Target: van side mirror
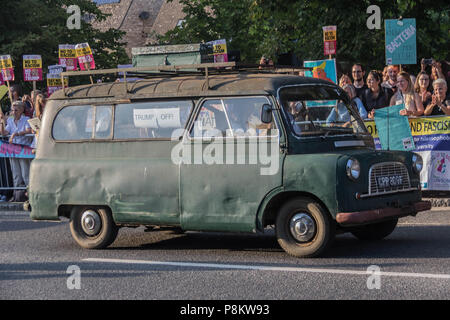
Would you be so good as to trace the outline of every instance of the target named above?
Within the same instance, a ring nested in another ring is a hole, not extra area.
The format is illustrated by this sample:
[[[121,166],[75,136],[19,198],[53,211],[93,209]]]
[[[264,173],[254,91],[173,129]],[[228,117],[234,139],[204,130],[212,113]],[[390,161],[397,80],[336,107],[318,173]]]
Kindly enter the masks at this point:
[[[273,119],[272,110],[272,106],[269,104],[265,104],[262,106],[261,113],[261,122],[267,124],[271,123]]]

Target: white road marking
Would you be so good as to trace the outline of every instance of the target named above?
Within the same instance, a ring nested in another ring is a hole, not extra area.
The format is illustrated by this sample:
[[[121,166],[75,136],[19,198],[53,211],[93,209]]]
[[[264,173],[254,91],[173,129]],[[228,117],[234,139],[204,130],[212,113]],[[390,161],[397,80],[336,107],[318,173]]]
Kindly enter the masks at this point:
[[[350,275],[363,275],[365,276],[373,274],[372,272],[356,270],[335,269],[317,268],[287,267],[264,266],[258,265],[248,265],[226,264],[204,263],[179,262],[161,261],[139,260],[116,259],[88,258],[82,261],[91,262],[125,264],[136,264],[159,265],[181,267],[213,268],[226,269],[250,270],[269,271],[294,272],[315,273],[337,274]],[[404,277],[424,278],[441,279],[450,279],[450,274],[440,274],[418,273],[392,272],[381,272],[375,274],[381,276]]]

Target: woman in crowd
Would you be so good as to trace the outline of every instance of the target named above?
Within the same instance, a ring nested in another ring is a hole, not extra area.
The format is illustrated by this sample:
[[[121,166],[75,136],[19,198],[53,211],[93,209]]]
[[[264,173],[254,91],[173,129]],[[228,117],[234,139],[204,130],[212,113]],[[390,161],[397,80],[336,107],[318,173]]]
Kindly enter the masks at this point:
[[[351,79],[347,74],[343,74],[340,78],[339,81],[339,85],[342,89],[344,85],[348,84],[352,84],[352,80]]]
[[[447,94],[447,82],[443,79],[438,79],[433,82],[433,88],[434,90],[431,101],[428,105],[425,105],[424,115],[428,116],[429,115],[450,115],[450,95]]]
[[[25,103],[18,101],[12,103],[11,112],[13,116],[6,119],[6,123],[6,127],[1,126],[1,135],[10,135],[9,143],[29,146],[31,141],[27,134],[31,133],[31,129],[29,123],[26,121],[30,118],[24,115]],[[28,186],[29,181],[29,171],[31,159],[23,158],[17,158],[11,157],[10,161],[13,179],[13,183],[15,188]],[[9,201],[23,201],[22,191],[16,190],[13,198]],[[5,121],[3,117],[0,121]]]
[[[36,96],[34,106],[35,104],[35,117],[40,119],[41,121],[43,115],[44,109],[47,101],[45,97],[42,93],[38,93]],[[39,133],[39,131],[38,130],[35,134],[31,147],[33,148],[33,153],[34,153],[37,146],[37,141]]]
[[[430,77],[425,71],[422,71],[417,75],[416,80],[414,86],[414,91],[419,94],[420,98],[422,99],[423,105],[423,106],[427,106],[431,102],[433,89],[432,88]]]
[[[397,86],[399,90],[392,97],[390,103],[391,107],[393,105],[404,104],[405,108],[399,112],[401,115],[410,116],[419,116],[423,115],[424,111],[422,100],[418,93],[414,92],[413,86],[410,75],[406,72],[400,72],[397,77]]]
[[[30,118],[32,118],[34,113],[32,100],[30,96],[26,94],[22,96],[22,102],[26,103],[25,104],[25,108],[24,115]]]
[[[368,88],[363,93],[362,98],[362,102],[366,109],[368,113],[368,118],[373,119],[375,110],[389,106],[389,99],[388,95],[387,90],[381,87],[382,79],[382,75],[377,70],[373,70],[369,72],[367,79],[367,84]]]

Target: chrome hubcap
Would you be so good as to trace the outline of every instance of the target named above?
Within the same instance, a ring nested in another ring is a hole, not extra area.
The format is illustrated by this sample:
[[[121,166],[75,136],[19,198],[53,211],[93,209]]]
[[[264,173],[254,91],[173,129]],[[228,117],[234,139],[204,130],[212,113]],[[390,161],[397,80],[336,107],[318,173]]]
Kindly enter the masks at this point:
[[[96,211],[91,210],[87,210],[82,214],[81,221],[82,228],[85,233],[90,236],[94,236],[98,234],[100,232],[101,226],[101,219],[99,215]]]
[[[292,235],[297,241],[302,242],[307,242],[311,240],[314,236],[316,232],[316,226],[315,222],[312,217],[305,213],[298,213],[293,216],[290,221],[290,231]]]

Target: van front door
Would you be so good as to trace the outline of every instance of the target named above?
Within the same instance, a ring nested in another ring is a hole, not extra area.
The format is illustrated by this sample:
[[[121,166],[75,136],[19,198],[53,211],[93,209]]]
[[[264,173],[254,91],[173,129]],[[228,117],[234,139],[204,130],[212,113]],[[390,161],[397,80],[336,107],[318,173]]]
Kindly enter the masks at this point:
[[[278,128],[280,124],[273,111],[274,118],[271,124],[265,124],[260,121],[261,109],[264,104],[271,104],[268,98],[263,96],[233,97],[208,99],[201,101],[190,129],[185,135],[179,149],[174,154],[180,158],[180,178],[181,224],[184,230],[204,230],[252,232],[255,228],[256,214],[259,206],[266,194],[282,184],[282,165],[283,155],[280,151],[279,144],[280,137]]]

